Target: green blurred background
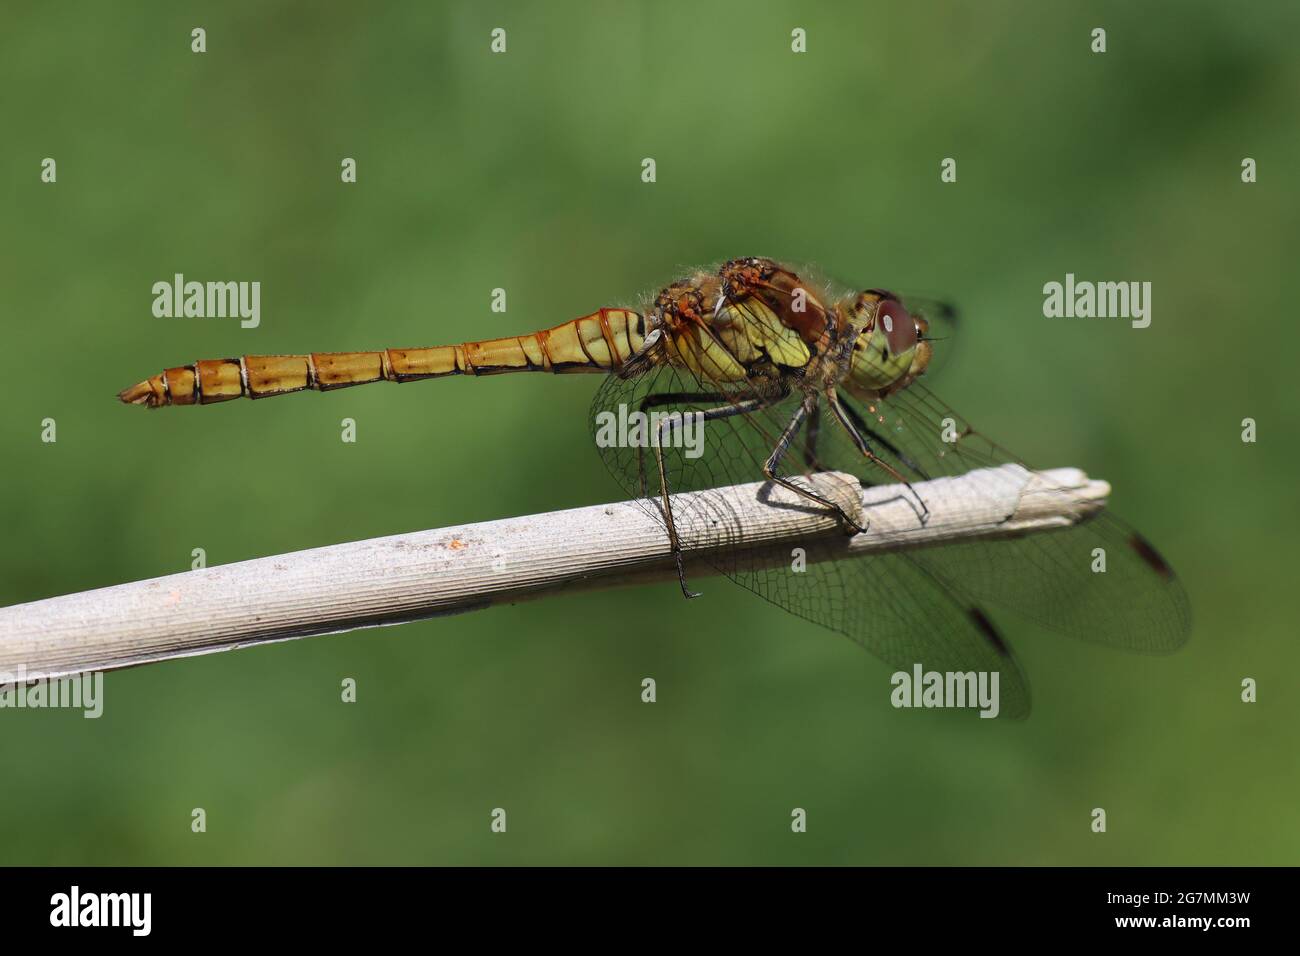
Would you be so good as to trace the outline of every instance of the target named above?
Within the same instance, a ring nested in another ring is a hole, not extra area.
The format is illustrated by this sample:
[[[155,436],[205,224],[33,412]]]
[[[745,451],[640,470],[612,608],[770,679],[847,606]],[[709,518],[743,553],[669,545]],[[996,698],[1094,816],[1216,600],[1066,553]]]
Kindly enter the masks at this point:
[[[962,304],[967,323],[932,387],[984,429],[1036,464],[1081,466],[1113,483],[1115,509],[1141,526],[1182,574],[1194,606],[1193,640],[1173,657],[1144,657],[1071,642],[1003,617],[1035,689],[1035,713],[1024,723],[891,709],[887,667],[841,638],[784,614],[724,580],[703,581],[704,599],[685,603],[674,584],[566,598],[109,673],[102,719],[62,711],[0,713],[0,862],[90,864],[265,863],[563,863],[1284,864],[1298,861],[1294,591],[1296,435],[1294,268],[1300,208],[1295,5],[978,3],[574,3],[7,3],[1,44],[0,297],[3,331],[0,603],[11,604],[188,569],[195,546],[215,564],[379,535],[613,500],[619,495],[588,439],[587,406],[598,380],[586,376],[461,379],[149,413],[117,404],[114,392],[165,367],[207,357],[448,343],[533,330],[653,291],[691,264],[756,253],[815,263],[847,283],[944,294]],[[150,285],[172,276],[262,281],[262,324],[152,318]],[[1042,318],[1042,285],[1065,276],[1153,282],[1153,324]],[[489,833],[490,810],[508,809],[509,834]],[[1238,701],[1246,676],[1260,680],[1260,703]],[[659,703],[639,702],[642,677],[658,679]],[[808,834],[789,832],[793,806],[808,809]],[[342,157],[358,159],[358,184],[340,183]],[[190,808],[207,809],[208,833],[190,833]],[[508,53],[489,53],[489,31],[508,30]],[[957,158],[958,183],[940,184],[939,162]],[[358,421],[357,444],[339,442],[340,418]],[[358,680],[358,703],[339,703],[342,678]],[[1108,29],[1108,53],[1089,52],[1094,26]],[[58,184],[38,181],[45,156],[58,160]],[[1108,810],[1107,834],[1089,832],[1089,811]],[[509,290],[506,315],[488,310],[496,286]],[[1259,183],[1240,182],[1245,156],[1259,161]],[[1258,444],[1239,440],[1245,416],[1259,421]],[[807,30],[808,53],[790,53],[792,28]],[[207,29],[207,54],[189,51],[194,26]],[[658,182],[640,182],[645,156],[657,159]],[[57,444],[39,441],[45,417],[57,420]]]

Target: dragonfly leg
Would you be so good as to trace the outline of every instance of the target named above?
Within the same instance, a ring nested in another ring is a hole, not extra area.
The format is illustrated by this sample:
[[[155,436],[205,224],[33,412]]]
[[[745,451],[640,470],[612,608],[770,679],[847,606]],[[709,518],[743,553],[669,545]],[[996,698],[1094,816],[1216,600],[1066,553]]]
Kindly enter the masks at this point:
[[[709,393],[695,392],[661,392],[648,395],[639,402],[639,410],[644,413],[653,408],[664,405],[703,402],[725,401],[727,396],[718,392]],[[641,497],[648,497],[643,445],[636,448]]]
[[[929,510],[923,499],[918,495],[909,481],[890,465],[874,453],[865,439],[858,431],[846,408],[840,401],[836,392],[833,388],[827,391],[827,399],[837,419],[844,428],[861,454],[888,473],[897,481],[905,485],[922,508],[918,516],[922,526],[928,522]]]
[[[867,529],[862,526],[839,505],[819,494],[796,484],[789,479],[778,475],[776,471],[792,440],[817,403],[816,397],[809,395],[797,408],[763,467],[764,475],[770,480],[837,513],[844,523],[856,533],[862,533]]]
[[[820,432],[821,414],[821,405],[817,402],[808,414],[803,455],[806,466],[811,470],[819,470],[817,456],[817,445]]]
[[[688,599],[700,596],[698,592],[691,591],[686,582],[680,541],[676,528],[671,503],[670,492],[663,450],[669,432],[673,425],[684,422],[684,414],[661,421],[654,448],[661,488],[661,499],[670,541],[670,546],[674,557],[683,594]],[[720,406],[694,413],[700,415],[702,421],[717,420],[758,411],[772,403],[770,399],[749,399],[732,404]],[[701,397],[696,393],[691,393],[693,397]]]
[[[863,417],[851,404],[840,399],[839,410],[850,419],[854,428],[864,439],[869,438],[881,447],[885,449],[918,477],[921,481],[926,481],[931,478],[914,460],[887,438],[870,428]]]

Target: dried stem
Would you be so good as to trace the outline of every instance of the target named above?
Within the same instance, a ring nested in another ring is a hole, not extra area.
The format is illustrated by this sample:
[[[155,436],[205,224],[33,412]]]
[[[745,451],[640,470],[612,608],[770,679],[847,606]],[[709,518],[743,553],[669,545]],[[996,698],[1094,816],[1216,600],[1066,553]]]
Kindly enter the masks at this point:
[[[409,621],[567,592],[671,579],[676,575],[661,521],[640,502],[623,502],[354,542],[203,569],[0,609],[0,679],[23,666],[29,679],[108,669],[358,628]],[[930,546],[952,540],[1035,532],[1073,524],[1103,507],[1110,487],[1071,468],[1039,473],[1011,465],[914,485],[931,512],[924,526],[917,520],[916,499],[900,485],[861,489],[853,477],[832,472],[814,477],[819,491],[868,523],[867,532],[848,538],[839,521],[779,487],[761,483],[675,496],[674,513],[709,513],[708,531],[696,534],[685,555],[691,576],[714,574],[707,553],[737,540],[774,562],[789,562],[792,548],[805,546],[811,559],[856,557],[877,551]]]

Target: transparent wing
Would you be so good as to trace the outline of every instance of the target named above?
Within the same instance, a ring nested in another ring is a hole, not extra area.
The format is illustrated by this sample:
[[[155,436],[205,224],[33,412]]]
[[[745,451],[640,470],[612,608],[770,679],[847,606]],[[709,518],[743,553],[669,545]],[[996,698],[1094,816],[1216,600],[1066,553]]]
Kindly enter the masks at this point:
[[[759,559],[744,548],[743,530],[726,514],[720,498],[703,493],[691,510],[675,505],[673,518],[685,548],[706,532],[714,540],[721,528],[729,544],[709,560],[719,571],[790,613],[843,633],[896,669],[910,673],[917,663],[926,670],[999,672],[1000,710],[1006,716],[1022,716],[1029,711],[1029,688],[1012,654],[984,612],[913,556],[898,553],[843,560],[816,560],[822,552],[814,541],[808,547],[809,562],[800,571],[793,560]],[[727,412],[704,422],[702,443],[696,448],[663,447],[664,471],[671,493],[706,490],[763,480],[762,467],[803,397],[801,391],[782,398],[780,381],[718,384],[671,366],[653,366],[632,379],[607,378],[593,401],[593,430],[606,465],[625,490],[660,520],[658,460],[653,449],[602,439],[599,423],[628,419],[632,412]],[[836,423],[826,421],[824,414],[807,420],[795,438],[780,472],[790,477],[826,469],[826,458],[852,465],[850,473],[863,474],[865,464]]]
[[[1017,611],[1044,626],[1081,639],[1135,650],[1170,651],[1185,643],[1191,626],[1187,595],[1172,569],[1148,541],[1107,509],[1090,520],[1067,529],[1035,533],[1018,539],[976,540],[915,552],[915,559],[953,591],[973,601],[990,602]],[[923,480],[1023,461],[981,434],[919,382],[886,399],[865,406],[844,394],[842,401],[857,411],[864,434],[879,456],[911,480]],[[1001,491],[994,483],[1013,480],[996,474],[986,477],[990,494]],[[827,459],[826,467],[843,467],[843,463]],[[879,482],[886,478],[868,475],[867,479]]]

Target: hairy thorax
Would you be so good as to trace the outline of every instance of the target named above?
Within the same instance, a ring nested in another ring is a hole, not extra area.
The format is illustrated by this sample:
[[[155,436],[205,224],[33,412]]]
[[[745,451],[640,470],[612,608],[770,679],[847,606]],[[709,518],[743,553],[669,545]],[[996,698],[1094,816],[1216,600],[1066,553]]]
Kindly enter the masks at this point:
[[[767,259],[749,258],[729,261],[718,272],[699,271],[662,289],[652,305],[652,325],[661,329],[665,340],[663,359],[675,366],[684,367],[704,379],[723,384],[769,379],[775,376],[799,381],[805,388],[823,387],[841,374],[853,342],[842,335],[845,322],[839,310],[827,307],[823,291],[806,286],[797,275]]]

